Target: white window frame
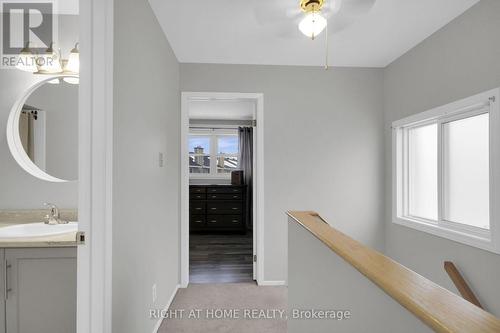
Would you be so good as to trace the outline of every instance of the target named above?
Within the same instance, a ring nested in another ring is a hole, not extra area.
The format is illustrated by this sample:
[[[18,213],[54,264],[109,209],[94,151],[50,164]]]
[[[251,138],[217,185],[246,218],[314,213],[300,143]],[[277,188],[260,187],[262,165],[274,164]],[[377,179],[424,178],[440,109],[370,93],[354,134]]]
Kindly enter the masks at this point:
[[[210,151],[206,155],[210,156],[210,173],[189,173],[190,179],[230,179],[231,175],[230,173],[217,173],[217,157],[221,156],[217,151],[218,137],[223,136],[234,136],[234,135],[238,136],[238,130],[233,128],[224,129],[220,128],[215,129],[213,128],[208,128],[206,129],[190,129],[189,133],[189,137],[193,135],[204,136],[210,137]],[[238,153],[234,154],[224,154],[224,156],[231,157],[238,157]],[[193,155],[189,153],[189,156]]]
[[[392,194],[392,223],[398,224],[441,237],[489,251],[500,254],[500,207],[498,203],[500,198],[500,111],[499,107],[500,95],[500,88],[485,92],[399,120],[392,123],[392,179],[393,185]],[[443,145],[442,126],[449,122],[478,115],[489,113],[489,141],[490,145],[489,149],[490,205],[490,229],[488,230],[444,220],[442,216],[443,207],[442,178],[443,163],[442,149]],[[438,125],[438,222],[418,217],[410,216],[408,212],[407,183],[407,150],[405,146],[408,142],[406,136],[409,129],[434,123]]]

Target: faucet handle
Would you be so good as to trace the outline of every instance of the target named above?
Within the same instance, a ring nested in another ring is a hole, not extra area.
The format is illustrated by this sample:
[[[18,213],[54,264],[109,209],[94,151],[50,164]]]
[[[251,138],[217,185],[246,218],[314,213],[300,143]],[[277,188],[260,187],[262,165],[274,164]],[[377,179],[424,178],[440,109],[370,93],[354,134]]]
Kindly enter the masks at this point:
[[[50,212],[53,217],[58,218],[59,218],[59,210],[57,206],[56,205],[52,203],[47,203],[47,201],[44,205],[50,208]]]

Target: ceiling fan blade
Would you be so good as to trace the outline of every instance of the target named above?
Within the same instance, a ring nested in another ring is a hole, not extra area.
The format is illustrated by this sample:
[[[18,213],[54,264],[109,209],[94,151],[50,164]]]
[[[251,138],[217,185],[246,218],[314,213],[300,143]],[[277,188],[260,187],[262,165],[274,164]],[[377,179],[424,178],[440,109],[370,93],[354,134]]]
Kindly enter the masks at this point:
[[[328,20],[328,32],[333,34],[340,31],[344,29],[350,25],[359,17],[367,13],[373,6],[376,0],[341,0],[339,8],[336,12],[326,12],[325,15]]]
[[[288,0],[270,0],[268,1],[258,1],[256,6],[254,10],[254,15],[258,23],[263,24],[275,23],[275,22],[288,20],[297,18],[297,16],[301,15],[301,11],[299,7],[299,2]]]
[[[340,3],[339,9],[337,13],[334,13],[334,15],[340,15],[352,17],[357,17],[366,13],[372,8],[375,3],[375,0],[342,0]]]
[[[328,20],[328,25],[327,29],[329,34],[333,34],[343,30],[344,29],[351,25],[355,20],[354,18],[350,17],[341,17],[343,16],[335,17],[336,16],[332,17]]]

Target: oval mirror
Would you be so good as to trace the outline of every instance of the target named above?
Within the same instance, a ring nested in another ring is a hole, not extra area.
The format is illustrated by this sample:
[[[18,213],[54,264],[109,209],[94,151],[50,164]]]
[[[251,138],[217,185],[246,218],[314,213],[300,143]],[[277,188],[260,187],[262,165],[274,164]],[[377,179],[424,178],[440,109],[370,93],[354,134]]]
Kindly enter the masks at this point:
[[[58,182],[76,181],[78,177],[78,77],[71,75],[49,77],[30,87],[23,96],[16,101],[10,113],[7,125],[7,139],[10,150],[17,163],[26,171],[36,177],[47,181]]]

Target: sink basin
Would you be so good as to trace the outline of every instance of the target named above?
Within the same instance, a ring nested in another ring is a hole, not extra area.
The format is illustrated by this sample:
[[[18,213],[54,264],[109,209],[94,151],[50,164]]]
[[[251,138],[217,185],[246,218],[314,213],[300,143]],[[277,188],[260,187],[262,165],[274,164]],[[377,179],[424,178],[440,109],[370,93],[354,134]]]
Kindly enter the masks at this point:
[[[45,237],[59,235],[78,231],[78,222],[71,222],[67,224],[50,225],[43,223],[33,223],[14,225],[0,228],[0,240],[14,239],[23,238],[32,238]]]

